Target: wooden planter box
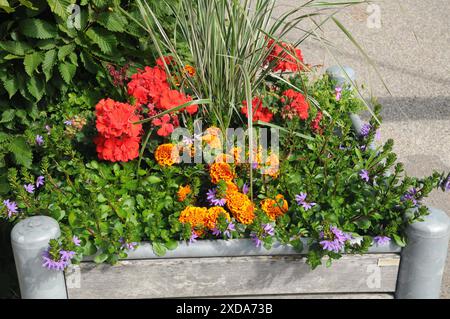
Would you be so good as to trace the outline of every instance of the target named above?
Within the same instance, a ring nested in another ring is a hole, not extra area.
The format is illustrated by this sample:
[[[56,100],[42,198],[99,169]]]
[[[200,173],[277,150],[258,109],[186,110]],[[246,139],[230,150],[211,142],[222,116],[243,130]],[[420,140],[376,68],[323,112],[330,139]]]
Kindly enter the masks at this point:
[[[320,266],[313,270],[305,262],[305,251],[298,253],[291,246],[276,245],[271,249],[258,248],[248,239],[198,241],[190,245],[183,242],[174,250],[161,257],[155,255],[149,243],[143,243],[134,251],[130,251],[127,259],[121,260],[114,266],[106,264],[97,265],[88,257],[79,265],[72,265],[65,272],[50,270],[42,267],[42,252],[47,249],[49,239],[59,237],[59,224],[52,218],[45,216],[34,216],[19,222],[14,228],[11,235],[22,298],[159,298],[196,297],[218,298],[222,297],[283,298],[439,298],[450,233],[450,221],[445,212],[430,208],[431,214],[422,222],[414,223],[407,229],[408,245],[402,249],[391,242],[388,246],[372,246],[366,255],[344,255],[340,260],[334,261],[331,267]]]
[[[68,298],[151,298],[202,297],[215,298],[220,297],[259,298],[270,297],[285,298],[393,298],[396,287],[400,258],[400,247],[393,245],[382,247],[375,246],[370,249],[370,253],[362,255],[345,255],[330,267],[320,266],[313,270],[305,261],[305,251],[300,254],[287,246],[277,246],[270,250],[255,247],[251,241],[246,239],[225,240],[210,240],[200,241],[190,245],[183,243],[175,250],[160,258],[154,254],[150,244],[144,243],[126,259],[113,266],[105,264],[97,265],[90,260],[68,268],[65,272],[65,278]]]

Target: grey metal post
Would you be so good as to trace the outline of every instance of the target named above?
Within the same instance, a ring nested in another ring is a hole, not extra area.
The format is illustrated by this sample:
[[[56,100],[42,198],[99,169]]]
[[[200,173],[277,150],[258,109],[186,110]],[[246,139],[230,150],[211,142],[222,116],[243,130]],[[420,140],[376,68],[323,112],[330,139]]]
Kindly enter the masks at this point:
[[[42,266],[43,262],[42,256],[43,252],[47,249],[49,240],[59,237],[60,233],[60,229],[57,221],[52,218],[45,216],[33,216],[21,221],[15,225],[11,233],[11,237],[12,245],[22,298],[27,299],[65,299],[67,296],[63,271],[48,270]]]
[[[408,242],[406,247],[402,249],[399,272],[396,291],[396,298],[403,299],[436,299],[440,297],[440,292],[443,274],[446,261],[450,231],[450,220],[446,213],[437,209],[429,208],[431,214],[424,218],[424,222],[417,222],[410,225],[407,230]]]
[[[349,82],[348,78],[352,80],[351,81],[355,81],[356,75],[355,71],[351,68],[347,66],[343,66],[342,69],[339,65],[335,65],[326,69],[326,73],[330,76],[329,77],[337,82],[336,86],[350,85],[350,81]],[[348,79],[346,76],[347,73]]]

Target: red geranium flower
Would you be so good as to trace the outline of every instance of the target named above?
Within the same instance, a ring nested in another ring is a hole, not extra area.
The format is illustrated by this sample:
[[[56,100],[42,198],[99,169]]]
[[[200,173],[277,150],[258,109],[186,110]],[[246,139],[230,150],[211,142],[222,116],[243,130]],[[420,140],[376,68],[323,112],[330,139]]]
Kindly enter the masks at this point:
[[[105,138],[114,137],[119,137],[123,135],[132,136],[137,136],[141,133],[142,125],[140,124],[133,124],[133,122],[139,121],[139,117],[136,113],[136,108],[130,104],[117,102],[109,98],[100,100],[96,107],[96,127],[99,133],[101,133]]]
[[[166,65],[171,66],[169,65],[175,64],[174,58],[171,56],[163,56],[165,57],[161,57],[156,60],[156,65],[161,68],[164,69],[164,63],[165,61]],[[164,62],[163,61],[164,58]]]
[[[303,69],[302,65],[303,61],[303,58],[301,50],[296,48],[289,44],[281,42],[280,45],[276,44],[274,40],[270,39],[267,46],[271,51],[264,64],[270,64],[273,60],[277,61],[273,68],[273,72],[280,71],[290,71],[295,72]]]
[[[157,134],[160,136],[165,136],[163,137],[170,135],[174,130],[174,126],[171,122],[170,124],[171,118],[169,114],[164,114],[161,118],[157,118],[152,121],[153,126],[160,126],[159,131],[158,129]]]
[[[187,96],[180,92],[176,90],[167,90],[163,92],[162,93],[160,100],[160,108],[166,110],[179,106],[188,102],[192,100],[191,96]],[[197,105],[190,105],[183,109],[184,110],[185,109],[188,113],[192,115],[198,111],[198,109]]]
[[[253,115],[252,119],[253,121],[257,121],[259,120],[265,122],[269,122],[271,121],[273,117],[273,113],[267,108],[262,105],[262,100],[258,97],[254,97],[252,100],[252,111]],[[243,107],[241,108],[241,112],[246,115],[247,119],[248,117],[247,101],[243,101]]]
[[[132,79],[128,84],[128,94],[129,94],[136,98],[136,100],[139,105],[143,104],[152,103],[158,105],[161,94],[165,91],[170,89],[165,71],[157,66],[152,68],[148,66],[144,68],[144,71],[141,70],[137,73],[132,75],[131,78]]]
[[[282,117],[291,119],[296,116],[305,121],[308,117],[308,111],[309,107],[308,103],[303,95],[299,92],[295,91],[292,89],[288,89],[282,93],[283,97],[281,99],[282,103],[288,102],[285,106],[282,111]]]
[[[113,162],[126,162],[133,159],[137,158],[139,154],[139,149],[140,137],[128,137],[126,136],[117,138],[117,137],[106,138],[100,134],[93,140],[97,147],[96,148],[97,152],[100,159],[107,160]]]
[[[311,123],[311,128],[313,132],[320,134],[322,134],[323,130],[321,126],[320,128],[320,122],[323,116],[322,112],[319,111],[314,119]]]

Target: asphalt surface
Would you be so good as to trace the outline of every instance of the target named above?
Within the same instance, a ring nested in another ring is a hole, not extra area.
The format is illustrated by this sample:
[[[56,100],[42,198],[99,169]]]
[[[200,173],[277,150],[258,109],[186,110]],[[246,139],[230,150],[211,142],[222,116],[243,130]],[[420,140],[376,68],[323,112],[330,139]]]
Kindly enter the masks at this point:
[[[314,35],[320,39],[309,38],[300,45],[306,62],[313,65],[324,65],[325,67],[339,63],[351,67],[356,70],[358,84],[364,84],[364,95],[375,96],[384,107],[382,114],[383,122],[381,129],[382,141],[393,138],[395,142],[394,148],[409,175],[422,176],[429,174],[434,170],[450,172],[450,0],[390,0],[388,1],[371,1],[379,7],[371,7],[367,4],[360,4],[344,9],[335,16],[346,28],[375,64],[389,91],[385,87],[372,66],[333,21],[329,21],[319,30],[314,31]],[[443,210],[450,214],[450,192],[434,191],[426,201],[430,205]],[[277,14],[291,8],[301,5],[305,0],[277,0]],[[449,254],[442,290],[442,298],[450,298],[450,252]],[[305,33],[301,30],[295,30],[287,36],[287,40],[295,41]],[[299,25],[304,30],[310,30],[313,24],[309,21]],[[333,45],[327,45],[325,40],[330,41]],[[321,18],[314,18],[318,23]]]

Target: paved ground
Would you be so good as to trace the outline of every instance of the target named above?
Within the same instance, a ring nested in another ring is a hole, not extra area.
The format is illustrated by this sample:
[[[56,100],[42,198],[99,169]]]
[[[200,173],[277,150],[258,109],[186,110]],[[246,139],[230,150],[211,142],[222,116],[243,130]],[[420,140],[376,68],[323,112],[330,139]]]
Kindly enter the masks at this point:
[[[450,2],[446,0],[389,0],[372,2],[378,4],[381,24],[379,28],[368,28],[368,21],[373,16],[374,10],[367,12],[368,4],[362,4],[348,8],[336,15],[376,64],[391,93],[387,92],[373,70],[348,39],[336,26],[333,22],[329,23],[317,34],[331,41],[340,51],[323,49],[323,41],[308,40],[302,45],[305,61],[312,64],[322,64],[328,66],[336,63],[335,57],[344,65],[352,66],[357,72],[358,82],[367,84],[367,93],[378,97],[380,102],[384,105],[382,132],[382,139],[395,138],[395,148],[400,161],[404,162],[408,174],[419,176],[431,173],[433,169],[444,171],[450,171],[450,20],[447,16],[450,12]],[[450,194],[435,191],[427,201],[431,205],[450,212]],[[442,291],[442,298],[450,298],[450,252]],[[299,5],[306,1],[290,0],[277,0],[280,10]],[[297,40],[301,30],[290,33],[288,39]]]

